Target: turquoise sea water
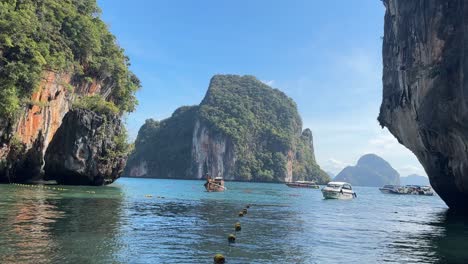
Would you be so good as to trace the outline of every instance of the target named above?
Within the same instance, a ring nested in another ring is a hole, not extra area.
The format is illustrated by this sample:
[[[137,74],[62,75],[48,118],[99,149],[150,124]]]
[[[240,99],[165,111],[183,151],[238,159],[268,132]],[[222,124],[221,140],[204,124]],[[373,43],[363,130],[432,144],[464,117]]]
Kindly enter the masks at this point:
[[[205,193],[201,181],[164,180],[123,178],[108,187],[62,187],[68,190],[58,190],[12,185],[0,185],[0,263],[211,263],[215,253],[223,253],[229,263],[468,263],[468,219],[451,215],[439,197],[407,196],[398,196],[379,193],[378,188],[356,187],[358,198],[351,201],[323,200],[319,190],[289,188],[281,184],[241,183],[227,182],[228,191],[221,193]],[[234,224],[239,221],[242,225],[242,231],[237,233],[237,243],[230,246],[227,241],[227,236],[234,231]],[[240,219],[237,214],[248,204],[253,204],[246,216]]]

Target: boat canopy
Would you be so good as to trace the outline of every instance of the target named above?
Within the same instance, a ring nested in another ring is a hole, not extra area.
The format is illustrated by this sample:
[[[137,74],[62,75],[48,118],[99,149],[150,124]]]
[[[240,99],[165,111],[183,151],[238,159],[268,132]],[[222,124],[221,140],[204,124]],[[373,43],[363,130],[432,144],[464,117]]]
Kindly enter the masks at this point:
[[[330,182],[326,185],[341,186],[345,184],[349,184],[350,183],[342,182]]]

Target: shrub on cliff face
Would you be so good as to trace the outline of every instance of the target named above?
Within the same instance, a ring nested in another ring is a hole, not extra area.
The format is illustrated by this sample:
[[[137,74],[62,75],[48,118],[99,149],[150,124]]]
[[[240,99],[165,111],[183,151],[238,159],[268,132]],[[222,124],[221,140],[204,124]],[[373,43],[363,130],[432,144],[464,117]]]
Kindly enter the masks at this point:
[[[12,118],[17,111],[20,107],[20,101],[18,98],[15,88],[10,86],[11,87],[0,87],[0,116],[3,117],[8,118]]]
[[[129,62],[123,51],[116,43],[115,39],[99,16],[100,12],[95,0],[71,0],[67,1],[59,0],[0,0],[0,91],[8,90],[9,96],[0,96],[0,115],[5,116],[13,116],[19,107],[16,98],[22,99],[28,97],[39,84],[44,70],[64,71],[74,73],[77,80],[83,80],[87,77],[97,78],[113,88],[108,99],[116,105],[121,112],[133,111],[136,104],[134,93],[140,86],[140,82],[128,68]]]
[[[119,109],[117,107],[113,102],[109,102],[105,100],[102,96],[98,95],[93,95],[91,96],[85,96],[81,98],[79,98],[73,103],[73,107],[88,110],[90,110],[100,114],[111,115],[116,115],[119,113]]]

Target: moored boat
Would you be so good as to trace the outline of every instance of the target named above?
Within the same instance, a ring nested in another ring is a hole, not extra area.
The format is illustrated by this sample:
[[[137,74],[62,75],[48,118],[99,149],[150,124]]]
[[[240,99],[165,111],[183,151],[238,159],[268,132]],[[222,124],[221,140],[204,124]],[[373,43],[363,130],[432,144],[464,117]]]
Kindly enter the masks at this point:
[[[386,185],[378,189],[383,193],[392,194],[413,195],[417,195],[432,196],[435,194],[434,193],[433,189],[429,186],[409,185],[403,186],[387,185]]]
[[[352,188],[351,184],[344,182],[329,182],[326,187],[322,188],[322,192],[324,199],[352,199],[357,197],[356,193],[352,190]]]
[[[207,179],[204,185],[205,188],[207,192],[221,192],[226,190],[226,188],[224,185],[224,181],[222,177],[215,177],[213,180],[211,177],[207,176]]]
[[[400,186],[396,185],[385,185],[382,187],[378,189],[383,193],[390,194],[395,194],[399,192],[399,190]]]
[[[420,195],[429,196],[433,196],[434,194],[434,190],[433,192],[432,187],[428,186],[410,185],[404,187],[408,188],[407,189],[407,194]]]
[[[288,187],[295,188],[308,188],[317,189],[321,188],[314,182],[310,181],[297,181],[293,182],[289,182],[285,183]]]

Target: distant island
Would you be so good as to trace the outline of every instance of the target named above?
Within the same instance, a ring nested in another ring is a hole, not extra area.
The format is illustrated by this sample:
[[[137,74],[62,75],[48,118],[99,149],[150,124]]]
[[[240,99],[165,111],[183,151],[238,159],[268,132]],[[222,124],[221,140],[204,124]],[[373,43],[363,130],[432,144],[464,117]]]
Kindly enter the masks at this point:
[[[403,177],[401,177],[400,180],[402,185],[417,185],[426,186],[430,185],[430,183],[428,177],[423,176],[415,174],[413,174]]]
[[[130,155],[124,175],[134,177],[170,178],[185,179],[202,179],[206,173],[214,177],[220,176],[228,180],[270,182],[287,182],[297,180],[311,180],[322,184],[328,182],[330,178],[316,163],[313,144],[313,136],[310,129],[302,130],[302,123],[295,102],[281,91],[270,87],[252,76],[224,75],[217,75],[212,78],[207,92],[200,105],[182,107],[176,110],[170,118],[161,121],[147,120],[138,133],[133,153]]]
[[[357,186],[363,186],[380,187],[384,185],[400,185],[400,176],[398,172],[386,161],[382,158],[374,154],[368,154],[361,157],[357,162],[356,166],[348,166],[341,171],[334,179],[336,181],[345,181]]]

